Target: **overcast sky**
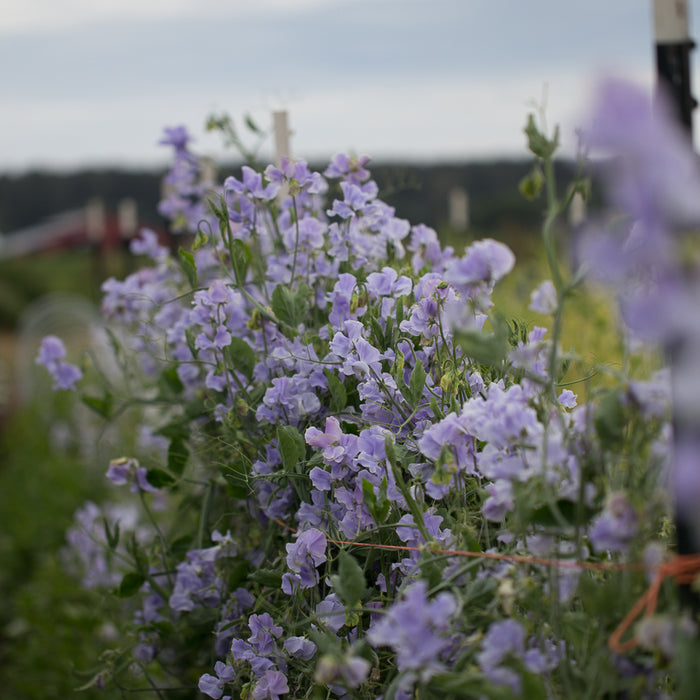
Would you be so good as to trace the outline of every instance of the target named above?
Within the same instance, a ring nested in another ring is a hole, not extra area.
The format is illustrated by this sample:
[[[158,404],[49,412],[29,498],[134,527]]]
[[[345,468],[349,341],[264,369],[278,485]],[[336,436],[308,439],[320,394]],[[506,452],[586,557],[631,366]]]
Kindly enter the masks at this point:
[[[526,155],[522,128],[528,112],[545,97],[548,123],[561,123],[565,143],[572,148],[592,86],[602,75],[615,74],[652,86],[654,69],[651,0],[0,0],[0,171],[16,171],[39,166],[73,169],[88,165],[155,166],[167,162],[167,150],[157,144],[163,127],[185,124],[196,138],[195,145],[202,154],[221,154],[220,139],[203,131],[208,114],[226,111],[238,125],[247,112],[268,129],[272,111],[283,109],[289,112],[293,155],[310,159],[327,158],[340,151],[370,155],[374,160],[435,161]],[[691,37],[700,38],[700,11],[691,2]],[[699,76],[698,56],[694,54],[693,77]],[[272,157],[271,140],[262,153]]]

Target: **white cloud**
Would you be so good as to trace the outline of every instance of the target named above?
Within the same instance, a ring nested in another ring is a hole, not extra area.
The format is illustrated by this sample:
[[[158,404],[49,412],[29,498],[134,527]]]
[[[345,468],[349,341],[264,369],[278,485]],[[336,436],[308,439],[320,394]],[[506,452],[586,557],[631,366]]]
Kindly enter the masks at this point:
[[[198,152],[222,157],[219,136],[204,134],[204,122],[209,113],[226,111],[239,126],[247,112],[265,129],[270,127],[272,110],[285,109],[289,112],[293,155],[313,160],[324,159],[339,151],[367,154],[375,160],[460,160],[500,156],[527,157],[523,128],[527,115],[542,98],[544,81],[531,77],[513,77],[495,84],[486,80],[398,80],[386,86],[356,82],[336,88],[295,93],[234,98],[223,105],[218,97],[202,93],[183,100],[176,94],[152,95],[135,103],[127,99],[110,98],[97,101],[87,98],[50,100],[39,97],[14,102],[4,110],[4,128],[0,133],[0,150],[4,155],[4,167],[12,169],[45,163],[66,166],[115,163],[136,165],[161,164],[167,160],[168,151],[156,145],[163,127],[184,123],[194,133]],[[576,144],[574,131],[584,117],[593,76],[585,73],[550,73],[545,110],[548,125],[561,124],[563,152],[573,155]],[[273,158],[270,141],[260,155],[266,159]],[[632,76],[644,81],[643,73]],[[237,154],[227,153],[229,160]]]
[[[284,14],[325,4],[333,0],[231,0],[227,2],[219,0],[0,0],[0,35],[38,31],[59,32],[63,30],[114,20],[125,21],[144,21],[190,17],[200,19],[209,18],[213,20],[250,15],[277,13]]]

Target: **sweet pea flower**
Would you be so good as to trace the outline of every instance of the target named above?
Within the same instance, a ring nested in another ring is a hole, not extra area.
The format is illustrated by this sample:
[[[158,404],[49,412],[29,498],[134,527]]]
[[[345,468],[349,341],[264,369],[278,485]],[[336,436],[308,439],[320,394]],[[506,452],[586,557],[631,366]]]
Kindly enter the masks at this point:
[[[264,674],[257,682],[252,692],[252,698],[255,700],[279,700],[280,695],[288,694],[290,691],[286,676],[278,670],[267,670]]]
[[[389,646],[395,652],[397,668],[406,674],[409,681],[419,677],[424,683],[445,667],[441,657],[450,647],[449,629],[451,620],[458,610],[458,605],[453,595],[444,591],[431,600],[427,596],[427,581],[419,580],[406,588],[401,599],[390,606],[385,615],[372,624],[367,633],[367,639],[374,647]]]
[[[297,575],[302,588],[309,588],[315,586],[318,582],[318,575],[316,568],[327,560],[325,552],[327,544],[325,534],[316,528],[308,528],[300,533],[295,542],[286,544],[287,553],[286,562],[290,570]]]
[[[107,478],[115,485],[125,485],[130,484],[130,492],[135,493],[140,491],[151,492],[156,492],[159,490],[147,481],[147,470],[143,467],[141,467],[136,459],[124,457],[110,461],[109,467],[106,474]]]
[[[235,669],[221,661],[217,661],[215,665],[215,669],[216,676],[207,673],[201,676],[198,683],[198,687],[200,691],[214,700],[218,700],[222,697],[225,684],[235,679],[236,675]]]
[[[43,338],[37,354],[36,363],[45,367],[49,371],[54,381],[53,390],[74,390],[76,384],[83,376],[82,371],[77,367],[63,360],[66,355],[66,350],[62,340],[55,336],[49,335]]]
[[[555,287],[551,280],[545,280],[532,292],[531,297],[530,309],[541,314],[551,315],[557,310],[557,297]]]

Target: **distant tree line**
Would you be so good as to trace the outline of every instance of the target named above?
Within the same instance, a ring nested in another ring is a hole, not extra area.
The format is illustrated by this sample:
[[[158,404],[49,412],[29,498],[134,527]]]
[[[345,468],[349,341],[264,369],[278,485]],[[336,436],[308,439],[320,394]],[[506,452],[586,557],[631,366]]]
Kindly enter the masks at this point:
[[[441,231],[449,227],[448,196],[453,188],[463,188],[468,195],[470,228],[479,235],[495,235],[504,230],[527,230],[536,228],[541,220],[543,200],[528,201],[519,191],[518,184],[531,168],[531,161],[502,160],[456,164],[417,165],[413,164],[370,163],[371,171],[380,188],[380,196],[396,209],[397,216],[408,219],[412,224],[423,223]],[[163,224],[156,209],[161,193],[162,172],[102,169],[66,173],[45,171],[0,175],[0,232],[9,233],[37,223],[54,214],[85,206],[90,199],[100,197],[108,210],[115,210],[120,200],[131,197],[137,204],[140,221],[146,225]],[[564,183],[573,170],[572,163],[562,162],[557,165]],[[241,166],[233,165],[219,169],[221,174],[235,173]]]

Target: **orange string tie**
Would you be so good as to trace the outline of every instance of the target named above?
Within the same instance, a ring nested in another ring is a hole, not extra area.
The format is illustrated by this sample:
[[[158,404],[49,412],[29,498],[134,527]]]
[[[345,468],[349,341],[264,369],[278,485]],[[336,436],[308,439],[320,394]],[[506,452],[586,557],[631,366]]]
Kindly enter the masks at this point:
[[[700,553],[691,555],[677,555],[659,566],[648,588],[636,602],[609,638],[608,646],[614,652],[620,654],[627,652],[638,644],[638,639],[634,636],[623,642],[622,637],[630,628],[644,610],[644,617],[650,617],[655,613],[661,586],[664,580],[669,577],[674,578],[677,584],[684,585],[691,584],[700,573]]]
[[[609,638],[608,645],[613,652],[621,654],[627,652],[638,644],[637,638],[633,637],[623,642],[622,638],[643,611],[646,618],[655,614],[661,585],[666,578],[674,578],[677,584],[690,585],[700,573],[700,554],[693,555],[677,555],[659,566],[649,587],[636,602]],[[503,561],[514,563],[598,571],[644,571],[642,564],[633,563],[605,562],[588,562],[496,553],[441,549],[432,549],[432,553]],[[422,551],[421,547],[379,544],[344,540],[326,539],[331,544],[398,551]],[[297,530],[276,518],[274,522],[291,532]]]

